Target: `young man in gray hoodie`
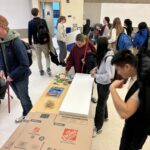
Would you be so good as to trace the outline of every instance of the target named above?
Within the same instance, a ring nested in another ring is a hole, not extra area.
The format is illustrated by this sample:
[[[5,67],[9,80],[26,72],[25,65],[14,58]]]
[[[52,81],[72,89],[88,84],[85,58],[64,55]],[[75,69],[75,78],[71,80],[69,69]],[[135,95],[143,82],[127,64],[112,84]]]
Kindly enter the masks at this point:
[[[21,122],[25,117],[28,113],[32,107],[32,105],[28,92],[29,76],[31,73],[30,69],[29,68],[29,62],[27,54],[27,51],[24,45],[20,39],[19,40],[19,35],[17,32],[13,31],[8,28],[8,23],[7,19],[3,16],[0,15],[0,78],[6,78],[6,82],[11,86],[14,92],[20,101],[23,109],[23,113],[22,116],[15,120],[17,122]]]

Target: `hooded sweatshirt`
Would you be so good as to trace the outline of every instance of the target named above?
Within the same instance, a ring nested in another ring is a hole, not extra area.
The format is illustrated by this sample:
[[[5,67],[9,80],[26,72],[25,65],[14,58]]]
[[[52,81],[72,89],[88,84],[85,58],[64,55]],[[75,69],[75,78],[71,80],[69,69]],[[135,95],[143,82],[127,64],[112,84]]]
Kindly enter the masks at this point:
[[[111,51],[108,51],[102,60],[101,64],[100,64],[99,68],[97,68],[96,78],[96,82],[100,84],[105,85],[110,84],[113,78],[114,78],[115,72],[115,66],[111,65],[111,61],[114,54],[113,50],[109,50]]]
[[[13,80],[14,81],[19,81],[23,79],[31,74],[31,72],[29,68],[29,62],[26,49],[24,45],[20,39],[18,38],[19,36],[20,35],[16,32],[12,30],[8,30],[8,33],[6,38],[4,39],[0,39],[0,70],[2,70],[4,71],[6,76],[10,76]],[[2,52],[2,47],[5,47],[5,50],[4,48]]]

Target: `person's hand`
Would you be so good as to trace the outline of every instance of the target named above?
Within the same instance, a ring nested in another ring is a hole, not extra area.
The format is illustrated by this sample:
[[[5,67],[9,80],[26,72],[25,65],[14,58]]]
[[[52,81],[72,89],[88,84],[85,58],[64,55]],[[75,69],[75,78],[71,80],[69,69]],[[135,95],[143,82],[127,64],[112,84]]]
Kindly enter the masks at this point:
[[[110,89],[111,87],[114,88],[122,88],[124,83],[124,80],[116,80],[110,85]]]
[[[7,82],[12,82],[13,80],[9,75],[7,78]]]
[[[81,61],[84,65],[85,63],[85,61],[83,57],[81,60]]]
[[[5,78],[4,71],[2,69],[0,72],[0,78]]]

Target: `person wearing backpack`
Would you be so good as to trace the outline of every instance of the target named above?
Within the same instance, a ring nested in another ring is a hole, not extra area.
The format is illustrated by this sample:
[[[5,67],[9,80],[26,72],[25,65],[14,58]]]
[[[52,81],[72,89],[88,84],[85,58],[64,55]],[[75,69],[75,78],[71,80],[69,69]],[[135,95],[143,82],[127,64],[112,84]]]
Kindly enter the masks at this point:
[[[35,48],[35,50],[37,58],[38,66],[41,77],[42,75],[43,77],[44,73],[42,62],[42,52],[44,53],[46,61],[47,74],[50,76],[51,76],[50,61],[49,49],[50,51],[52,48],[51,39],[50,39],[51,37],[48,29],[47,24],[45,20],[38,17],[39,10],[37,8],[33,8],[31,11],[31,15],[32,14],[34,18],[33,19],[29,21],[28,26],[28,38],[29,44]],[[32,40],[33,38],[33,42],[32,44]],[[33,44],[34,42],[34,46]]]
[[[93,137],[97,136],[96,135],[101,133],[102,131],[103,124],[105,120],[108,120],[108,115],[107,102],[109,94],[109,86],[114,78],[115,74],[115,70],[114,66],[111,65],[111,61],[113,57],[114,53],[113,50],[108,49],[108,40],[106,37],[102,37],[98,39],[97,46],[97,67],[95,67],[91,72],[91,76],[96,79],[95,80],[97,84],[98,101],[97,103],[95,115],[94,121],[95,123],[95,127],[93,131]]]
[[[66,21],[66,17],[64,16],[60,16],[58,20],[57,19],[57,24],[56,26],[57,30],[56,34],[57,40],[59,46],[60,54],[59,52],[59,57],[60,65],[64,67],[66,66],[65,59],[67,55],[66,40],[66,36],[67,38],[65,29],[64,24]]]
[[[134,39],[133,40],[133,47],[137,49],[138,50],[142,48],[146,48],[147,50],[148,46],[149,32],[148,26],[147,26],[146,22],[143,22],[139,23],[138,27],[138,31],[135,35]]]
[[[138,80],[137,79],[137,57],[133,55],[131,51],[130,50],[126,50],[124,51],[119,52],[113,57],[112,62],[112,64],[115,65],[118,74],[120,74],[123,78],[125,78],[121,80],[115,80],[109,87],[113,102],[117,112],[122,119],[125,119],[125,123],[123,128],[122,133],[119,150],[141,150],[147,138],[148,133],[149,129],[149,125],[145,119],[145,117],[149,117],[145,115],[145,107],[143,107],[143,101],[144,100],[139,97],[139,93],[140,89]],[[118,95],[117,89],[122,87],[124,83],[124,80],[130,78],[129,84],[129,88],[124,101],[123,101],[122,97]]]
[[[32,103],[29,96],[28,90],[29,80],[29,76],[31,73],[30,69],[29,68],[29,60],[28,58],[26,49],[24,45],[20,39],[19,38],[19,34],[16,32],[10,29],[9,28],[7,19],[3,16],[0,15],[0,78],[6,78],[6,81],[8,85],[9,83],[11,87],[19,100],[20,100],[23,111],[22,116],[18,118],[14,121],[17,122],[21,122],[29,112],[30,111],[32,107]]]

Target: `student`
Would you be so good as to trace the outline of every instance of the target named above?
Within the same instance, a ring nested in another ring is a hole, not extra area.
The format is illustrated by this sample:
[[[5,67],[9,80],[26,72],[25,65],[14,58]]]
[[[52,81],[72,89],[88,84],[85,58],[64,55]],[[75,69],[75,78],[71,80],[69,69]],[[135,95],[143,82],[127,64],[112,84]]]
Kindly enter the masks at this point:
[[[125,30],[124,29],[122,26],[120,18],[116,17],[118,18],[116,18],[113,20],[113,24],[112,28],[111,35],[110,39],[108,40],[109,44],[109,47],[115,49],[116,49],[116,45],[117,39],[120,34],[121,33]]]
[[[21,122],[29,112],[31,110],[32,106],[32,105],[28,92],[29,76],[31,73],[30,69],[29,68],[29,62],[27,54],[27,52],[24,45],[20,39],[19,40],[19,35],[17,32],[13,31],[8,28],[8,22],[6,18],[0,15],[0,61],[0,78],[6,78],[6,81],[9,83],[13,90],[16,95],[20,101],[22,106],[23,110],[22,116],[16,119],[15,121],[17,122]]]
[[[103,26],[101,30],[100,36],[101,34],[101,36],[109,38],[110,36],[110,29],[111,27],[110,22],[110,18],[108,17],[104,17],[103,22],[104,25]]]
[[[133,47],[138,49],[138,50],[142,48],[146,48],[147,50],[148,46],[149,32],[148,26],[147,26],[146,22],[143,22],[139,23],[138,27],[138,31],[135,35],[135,38],[133,40]]]
[[[66,24],[66,17],[64,16],[60,16],[59,20],[58,18],[56,29],[57,27],[56,37],[57,35],[57,40],[59,48],[60,51],[59,56],[60,65],[64,67],[66,66],[65,59],[67,55],[66,40],[66,33],[64,25],[65,22]]]
[[[124,51],[122,51],[117,53],[113,58],[112,60],[112,64],[115,65],[118,74],[119,74],[125,79],[131,78],[129,82],[129,89],[124,102],[122,98],[123,97],[120,97],[117,91],[117,88],[121,88],[124,84],[124,80],[115,80],[110,86],[110,92],[112,96],[113,102],[116,109],[121,118],[125,119],[125,122],[120,143],[120,147],[119,150],[137,150],[141,149],[147,138],[147,134],[148,128],[149,130],[148,124],[145,123],[143,113],[142,104],[141,106],[142,101],[139,98],[139,89],[137,79],[137,69],[136,71],[137,64],[137,60],[135,56],[128,50]]]
[[[127,34],[127,35],[131,37],[132,35],[133,29],[132,25],[132,21],[129,19],[125,19],[124,22],[124,28]]]
[[[28,26],[28,36],[29,44],[32,45],[32,38],[34,43],[33,47],[34,46],[37,58],[38,66],[41,77],[42,75],[43,77],[44,73],[42,62],[42,53],[43,51],[46,61],[47,74],[50,76],[51,76],[50,61],[49,50],[52,49],[51,38],[49,33],[49,40],[46,42],[48,43],[40,44],[40,42],[37,36],[38,31],[40,27],[40,25],[43,25],[47,31],[48,34],[49,32],[49,31],[45,20],[40,18],[41,17],[38,17],[39,10],[37,8],[33,8],[31,11],[31,15],[32,14],[34,18],[33,19],[29,21]]]
[[[72,66],[73,68],[74,66],[75,73],[90,73],[90,72],[95,66],[95,58],[96,50],[94,46],[89,42],[87,40],[86,36],[82,34],[78,34],[76,37],[76,43],[72,50],[71,51],[68,58],[67,57],[66,74],[68,74],[68,73]],[[85,59],[84,57],[85,55]]]
[[[94,119],[95,123],[95,128],[93,133],[93,137],[94,137],[98,134],[101,133],[104,120],[108,120],[107,99],[108,101],[109,91],[109,87],[111,83],[113,78],[114,78],[115,70],[114,66],[111,65],[111,61],[114,54],[113,50],[109,50],[108,47],[108,41],[106,37],[102,37],[98,39],[97,48],[97,67],[95,68],[91,71],[91,76],[96,79],[97,86],[98,100],[96,108],[95,117]]]

